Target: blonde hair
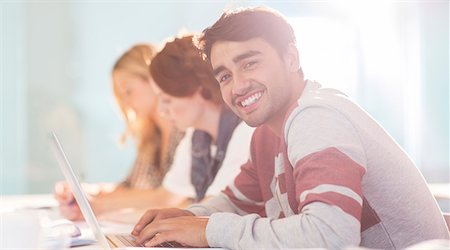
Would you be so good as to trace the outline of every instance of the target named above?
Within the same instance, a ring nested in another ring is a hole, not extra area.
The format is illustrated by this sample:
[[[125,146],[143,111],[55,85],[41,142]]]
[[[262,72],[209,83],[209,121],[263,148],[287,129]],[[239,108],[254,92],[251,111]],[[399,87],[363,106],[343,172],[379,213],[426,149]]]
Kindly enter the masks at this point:
[[[150,153],[154,154],[157,150],[157,143],[154,143],[158,136],[158,128],[154,117],[157,115],[156,108],[151,112],[149,117],[137,117],[130,107],[126,105],[120,91],[120,83],[113,78],[113,87],[115,98],[119,106],[126,123],[126,129],[119,140],[123,144],[130,135],[135,139],[138,147],[138,155],[142,152]],[[149,65],[151,60],[156,52],[156,48],[151,45],[145,44],[138,44],[127,50],[116,62],[113,68],[112,73],[119,70],[124,71],[137,76],[148,82],[150,81]],[[157,102],[156,97],[154,101],[152,102]]]
[[[126,105],[121,95],[119,83],[113,78],[113,89],[116,101],[117,102],[126,123],[126,129],[121,138],[121,143],[124,143],[129,135],[130,135],[136,139],[139,147],[144,143],[145,137],[151,137],[155,130],[154,120],[152,116],[157,115],[156,112],[151,112],[151,117],[136,117],[134,113],[129,106]],[[154,46],[146,44],[138,44],[127,50],[116,62],[113,68],[112,73],[119,70],[128,72],[137,76],[148,82],[150,81],[149,65],[156,52],[156,48]],[[158,100],[154,100],[155,103]]]
[[[152,109],[147,117],[138,117],[126,103],[123,99],[120,89],[120,83],[114,79],[114,72],[119,71],[123,71],[139,77],[150,84],[151,76],[149,66],[157,51],[156,47],[148,44],[137,44],[126,51],[116,62],[112,70],[114,95],[126,123],[126,129],[121,138],[122,143],[126,141],[127,137],[131,135],[135,140],[137,144],[138,154],[136,159],[134,168],[125,182],[126,185],[140,187],[156,187],[160,185],[173,159],[173,152],[180,139],[182,134],[176,131],[173,126],[168,121],[161,118],[157,111],[158,98],[154,97]]]

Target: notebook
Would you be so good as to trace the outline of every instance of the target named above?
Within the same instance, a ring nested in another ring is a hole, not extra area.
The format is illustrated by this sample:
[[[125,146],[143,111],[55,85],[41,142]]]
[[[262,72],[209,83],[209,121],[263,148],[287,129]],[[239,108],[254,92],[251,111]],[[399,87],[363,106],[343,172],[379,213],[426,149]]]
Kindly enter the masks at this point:
[[[143,247],[136,244],[134,238],[131,234],[109,234],[107,235],[103,233],[96,217],[89,203],[86,195],[68,160],[60,142],[55,132],[51,133],[52,144],[55,149],[55,154],[59,165],[70,187],[88,226],[90,227],[99,245],[104,249],[110,250],[112,248],[139,247]],[[175,242],[165,242],[157,247],[182,247],[181,245]]]

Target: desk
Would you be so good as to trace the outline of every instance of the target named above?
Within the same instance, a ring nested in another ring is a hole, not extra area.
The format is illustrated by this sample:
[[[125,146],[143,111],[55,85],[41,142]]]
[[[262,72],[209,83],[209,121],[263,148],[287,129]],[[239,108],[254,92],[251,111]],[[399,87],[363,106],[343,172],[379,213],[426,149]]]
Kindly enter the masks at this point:
[[[52,220],[62,219],[57,207],[58,205],[52,194],[39,194],[37,195],[7,195],[0,196],[0,216],[2,222],[7,221],[3,215],[8,214],[20,213],[20,216],[15,216],[19,218],[23,216],[28,217],[27,214],[32,214],[38,212],[44,212],[46,217]],[[17,234],[11,234],[10,230],[2,223],[0,225],[2,233],[0,239],[0,249],[11,249],[11,247],[4,247],[5,242],[3,238],[4,234],[14,238],[11,242],[18,239],[23,242],[24,238],[28,239],[26,235],[30,234],[29,232],[35,230],[39,230],[38,226],[30,227],[29,220],[23,219],[19,222],[21,231],[17,231]],[[135,224],[127,224],[104,220],[100,220],[99,223],[104,234],[117,234],[130,233]],[[74,223],[80,228],[83,239],[94,239],[92,231],[84,221]],[[100,245],[94,243],[89,245],[73,248],[72,249],[84,249],[101,250]],[[22,244],[19,248],[12,246],[16,249],[36,249],[36,246],[40,246],[36,240],[34,247],[23,247]],[[63,247],[48,246],[48,244],[44,244],[45,249],[64,249]],[[147,248],[129,247],[131,248],[116,248],[117,250],[138,249],[149,249]],[[36,234],[31,234],[33,237],[37,238]],[[168,249],[166,248],[151,248],[154,249]],[[70,249],[66,247],[65,250]],[[43,231],[41,227],[40,231]]]
[[[19,209],[38,208],[48,209],[52,208],[57,207],[58,204],[56,200],[54,199],[52,194],[37,194],[33,195],[0,195],[0,212],[11,211]]]
[[[0,216],[3,213],[18,211],[23,212],[30,212],[34,210],[43,210],[47,211],[51,219],[56,219],[60,217],[57,207],[57,203],[51,194],[45,194],[43,195],[24,195],[0,196]],[[100,223],[102,227],[103,232],[108,233],[129,233],[133,225],[124,224],[120,224],[112,222],[101,221]],[[407,249],[450,249],[450,243],[445,240],[439,240],[435,241],[431,241],[423,242],[409,248]],[[431,189],[436,191],[432,194],[442,194],[446,197],[446,188],[450,186],[450,184],[444,185],[435,185],[433,183]],[[77,222],[82,231],[82,234],[89,236],[93,234],[87,226],[85,222]],[[75,250],[82,249],[91,249],[93,250],[102,249],[99,245],[95,244],[91,245],[74,248],[71,248]],[[149,249],[147,248],[124,248],[121,250],[142,249]],[[366,248],[352,247],[350,249],[356,250],[359,249],[363,250]],[[2,250],[1,244],[4,239],[0,238],[0,247]],[[440,190],[444,192],[442,193],[435,190]],[[49,248],[52,249],[62,249],[60,248]],[[160,248],[151,248],[154,249],[162,249]],[[21,233],[19,237],[23,237]],[[34,248],[26,248],[29,249],[36,249]]]
[[[22,231],[39,231],[36,235],[36,233],[31,237],[41,237],[42,233],[42,229],[35,225],[34,227],[24,219],[18,222],[17,218],[26,217],[37,219],[36,215],[41,216],[43,215],[51,221],[61,218],[57,207],[58,205],[52,194],[40,194],[36,195],[2,195],[0,198],[0,214],[2,221],[1,227],[2,237],[0,247],[2,249],[9,248],[10,244],[19,239],[23,241]],[[101,221],[100,224],[104,233],[130,233],[134,225],[126,224],[120,224],[115,222]],[[83,239],[95,239],[89,226],[84,222],[74,222],[81,230]],[[101,249],[99,245],[95,244],[78,247],[75,249]],[[22,224],[12,229],[7,226],[8,221],[15,221]],[[42,218],[38,218],[35,224],[42,223]],[[35,243],[28,243],[31,245],[44,243],[38,243],[39,239],[37,239]],[[15,239],[3,239],[3,237],[12,237]],[[49,249],[59,249],[59,247],[49,247]],[[46,246],[49,244],[45,243],[43,244]],[[18,242],[21,244],[24,242]],[[24,244],[28,244],[26,241]],[[32,249],[30,247],[25,248]]]

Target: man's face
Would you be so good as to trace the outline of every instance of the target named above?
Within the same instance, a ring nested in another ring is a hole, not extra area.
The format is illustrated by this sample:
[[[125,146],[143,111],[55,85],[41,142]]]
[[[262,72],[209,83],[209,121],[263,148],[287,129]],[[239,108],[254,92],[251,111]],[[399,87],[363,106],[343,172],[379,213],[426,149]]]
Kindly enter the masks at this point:
[[[258,126],[264,124],[272,125],[281,124],[292,100],[292,88],[291,81],[292,72],[285,57],[280,55],[271,45],[261,38],[254,38],[249,40],[240,42],[228,41],[218,41],[212,46],[211,55],[210,57],[214,75],[220,85],[222,95],[225,102],[233,111],[250,126]]]

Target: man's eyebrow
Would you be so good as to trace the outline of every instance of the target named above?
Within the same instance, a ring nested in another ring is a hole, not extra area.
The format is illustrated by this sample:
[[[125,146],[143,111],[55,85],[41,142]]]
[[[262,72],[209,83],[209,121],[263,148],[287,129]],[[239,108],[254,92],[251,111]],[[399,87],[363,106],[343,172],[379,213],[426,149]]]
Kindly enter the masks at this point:
[[[236,63],[245,59],[256,55],[261,54],[261,52],[253,50],[249,50],[251,51],[248,51],[237,56],[233,58],[233,62]]]
[[[213,73],[214,77],[218,77],[216,76],[221,72],[225,70],[225,67],[224,66],[221,66],[217,67],[217,68],[213,70]]]
[[[251,51],[248,51],[239,55],[238,55],[231,60],[235,63],[237,63],[245,59],[256,55],[261,54],[261,52],[253,50],[249,50]],[[213,74],[215,77],[221,72],[225,70],[225,67],[221,65],[215,69],[213,69]]]

